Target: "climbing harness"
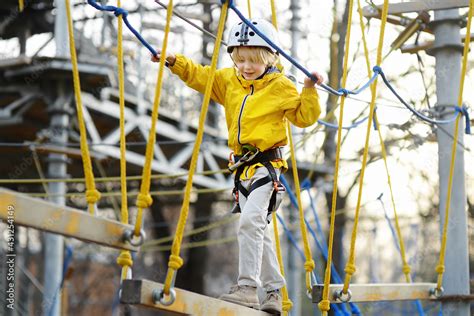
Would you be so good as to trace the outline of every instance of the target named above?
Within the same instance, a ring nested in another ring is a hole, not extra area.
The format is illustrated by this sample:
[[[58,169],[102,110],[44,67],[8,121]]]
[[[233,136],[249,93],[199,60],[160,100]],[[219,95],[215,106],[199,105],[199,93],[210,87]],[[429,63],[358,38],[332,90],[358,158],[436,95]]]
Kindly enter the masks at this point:
[[[183,260],[179,256],[183,233],[189,208],[189,198],[197,160],[197,153],[202,140],[202,128],[210,96],[211,87],[214,79],[216,63],[223,30],[223,26],[228,8],[232,9],[242,20],[230,34],[229,49],[239,46],[261,46],[269,48],[272,52],[281,54],[309,77],[315,80],[314,76],[281,50],[277,43],[276,30],[272,27],[266,29],[266,21],[246,20],[234,5],[232,0],[221,0],[223,7],[211,68],[211,74],[206,87],[197,138],[195,145],[175,240],[174,241],[164,288],[155,299],[165,305],[172,304],[175,298],[174,288],[175,272],[183,265]],[[253,190],[268,183],[273,183],[273,191],[268,210],[270,216],[278,206],[277,194],[286,191],[270,161],[282,159],[281,148],[275,148],[262,152],[255,148],[246,148],[241,156],[233,155],[229,170],[235,173],[233,192],[236,200],[235,212],[241,211],[238,204],[239,193],[247,198]],[[375,108],[377,76],[381,76],[383,81],[399,100],[420,119],[436,124],[452,123],[455,119],[455,141],[461,113],[466,118],[466,133],[469,133],[469,120],[467,109],[462,105],[463,76],[461,82],[458,106],[454,106],[455,116],[449,120],[434,120],[419,113],[402,100],[390,84],[379,66],[375,66],[372,77],[362,88],[352,91],[343,88],[336,90],[324,85],[322,87],[335,95],[342,96],[340,111],[340,122],[342,122],[344,100],[348,95],[357,94],[371,86],[372,94],[369,119],[374,121],[374,126],[378,125]],[[346,275],[343,290],[338,293],[338,298],[342,301],[350,300],[349,284],[355,271],[355,247],[362,189],[368,151],[368,141],[370,134],[370,126],[368,126],[359,186],[359,191],[349,258],[345,271]],[[139,209],[134,234],[138,237],[142,222],[142,209],[150,206],[152,202],[149,191],[150,173],[150,149],[156,139],[150,137],[141,190],[137,203]],[[442,278],[444,270],[444,261],[449,213],[449,205],[452,186],[452,173],[454,169],[456,142],[453,144],[446,212],[446,220],[443,230],[443,237],[439,263],[436,269],[438,273],[438,283],[434,293],[436,297],[442,294]],[[307,274],[306,285],[309,290],[312,284],[307,278],[315,267],[307,241],[295,160],[292,158],[300,216],[306,258],[305,267]],[[240,177],[246,168],[259,163],[268,169],[269,175],[256,181],[246,188],[241,184]],[[323,298],[319,306],[325,316],[329,310],[328,289],[331,262],[335,209],[331,213],[330,243]],[[154,55],[153,50],[127,22],[127,12],[120,7],[120,0],[117,7],[97,5],[94,0],[88,0],[88,3],[98,9],[114,12]],[[93,176],[89,176],[86,170],[87,196],[90,207],[101,197],[94,187]],[[377,56],[377,65],[381,63],[384,32],[387,16],[388,1],[385,0],[382,15],[382,23]],[[338,143],[334,186],[337,193],[337,180],[342,123],[338,127]],[[167,25],[163,47],[163,60],[165,59],[170,17],[172,13],[172,0],[168,8]],[[161,60],[157,88],[161,86],[164,61]],[[159,94],[155,99],[153,116],[156,122]],[[131,258],[120,258],[124,267],[131,266]],[[468,44],[464,51],[463,77],[465,73]],[[294,151],[291,130],[289,130],[290,147],[294,158]],[[350,46],[346,45],[346,54],[343,68],[347,70],[347,54]],[[473,1],[471,0],[468,27],[470,29]],[[272,0],[273,23],[276,27],[275,7]],[[347,40],[350,36],[350,17],[348,25]],[[404,274],[409,275],[408,267],[404,265]],[[76,93],[81,88],[75,80]],[[347,78],[347,72],[344,72],[343,87]],[[78,106],[81,106],[80,97],[76,94]],[[90,168],[90,156],[88,167],[85,159],[85,169]],[[125,177],[120,181],[126,186]],[[128,220],[128,213],[121,217]],[[86,135],[81,131],[81,140]],[[249,12],[250,17],[250,0],[248,0]],[[121,33],[121,20],[119,26],[119,33]],[[353,5],[351,0],[350,7],[351,13]],[[88,145],[85,141],[80,145]],[[68,24],[70,33],[72,28]],[[469,43],[469,36],[465,41]],[[77,76],[77,69],[73,75]],[[74,64],[75,54],[72,58]]]
[[[231,212],[234,213],[240,213],[239,196],[241,194],[247,198],[252,191],[268,183],[273,182],[273,191],[268,208],[267,218],[267,222],[270,223],[271,214],[276,210],[281,202],[282,195],[285,190],[284,186],[280,182],[277,174],[271,162],[275,160],[282,160],[283,156],[281,147],[273,148],[262,152],[252,146],[244,145],[245,153],[241,156],[231,154],[231,158],[229,170],[234,171],[235,169],[234,182],[234,187],[232,191],[235,202]],[[240,177],[245,169],[245,168],[259,163],[262,164],[268,171],[270,175],[259,179],[252,183],[248,189],[241,184]],[[253,147],[253,151],[248,149]]]

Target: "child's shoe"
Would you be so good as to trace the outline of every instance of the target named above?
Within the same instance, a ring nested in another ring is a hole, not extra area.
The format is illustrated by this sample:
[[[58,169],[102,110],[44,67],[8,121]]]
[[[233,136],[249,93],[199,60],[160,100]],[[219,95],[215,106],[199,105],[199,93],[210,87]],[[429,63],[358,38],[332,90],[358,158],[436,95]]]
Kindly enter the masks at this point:
[[[257,287],[233,285],[228,294],[220,295],[219,299],[233,303],[256,309],[259,309],[259,304],[257,292]]]
[[[271,314],[278,315],[282,313],[282,298],[281,294],[279,290],[274,290],[276,291],[267,292],[265,299],[262,302],[261,306],[261,310]]]

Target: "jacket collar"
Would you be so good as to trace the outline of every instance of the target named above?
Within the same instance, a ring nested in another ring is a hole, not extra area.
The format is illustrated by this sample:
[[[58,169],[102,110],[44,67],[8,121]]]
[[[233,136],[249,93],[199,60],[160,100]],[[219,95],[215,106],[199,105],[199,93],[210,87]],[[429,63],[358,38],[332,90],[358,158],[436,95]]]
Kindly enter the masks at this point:
[[[238,79],[242,86],[242,87],[247,88],[253,85],[255,89],[259,89],[263,88],[268,85],[271,81],[283,75],[281,71],[276,67],[270,67],[260,79],[249,80],[245,79],[242,75],[238,73],[237,69],[235,69],[235,73]]]

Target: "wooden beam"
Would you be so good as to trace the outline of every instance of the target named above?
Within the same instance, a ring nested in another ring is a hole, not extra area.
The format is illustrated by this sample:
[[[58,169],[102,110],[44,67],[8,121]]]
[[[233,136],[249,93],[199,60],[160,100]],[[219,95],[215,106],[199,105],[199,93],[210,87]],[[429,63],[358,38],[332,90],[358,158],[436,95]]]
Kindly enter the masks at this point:
[[[122,224],[118,222],[92,215],[85,211],[77,210],[69,207],[57,205],[40,199],[36,199],[4,188],[0,188],[0,219],[6,220],[10,218],[13,212],[13,221],[15,225],[25,226],[82,240],[88,242],[96,243],[108,247],[136,251],[139,249],[124,241],[123,237],[126,231],[132,231],[134,226]]]
[[[389,4],[389,15],[397,15],[405,13],[424,11],[436,10],[451,9],[465,7],[469,7],[469,0],[435,0],[431,1],[415,1],[411,2],[397,3]],[[368,18],[376,17],[374,18],[380,17],[380,13],[382,9],[382,5],[380,5],[375,8],[371,6],[365,6],[363,9],[363,15]]]
[[[351,293],[350,302],[366,302],[389,301],[412,300],[418,300],[437,299],[429,292],[436,287],[436,283],[388,283],[386,284],[351,284],[349,288]],[[336,294],[342,290],[344,284],[331,284],[329,289],[331,303],[344,303],[339,299],[338,299]],[[313,303],[319,303],[322,299],[323,285],[313,285],[312,298]]]
[[[163,287],[163,284],[145,280],[132,280],[123,280],[121,295],[121,303],[141,306],[169,312],[173,315],[213,316],[235,316],[239,315],[252,316],[270,316],[267,313],[235,304],[180,289],[175,288],[176,294],[176,298],[173,304],[167,306],[155,303],[153,298],[156,293],[160,293]]]
[[[416,44],[409,44],[403,45],[400,49],[401,52],[404,53],[408,53],[412,54],[416,53],[420,51],[429,49],[433,46],[434,42],[435,41],[425,41],[427,42],[423,42]]]
[[[422,42],[417,45],[415,44],[411,44],[403,45],[400,49],[402,53],[409,53],[411,54],[416,53],[422,50],[426,50],[432,48],[434,41],[424,41],[426,42]],[[471,42],[474,42],[474,33],[472,33],[470,39]],[[465,33],[461,38],[461,39],[464,44],[466,37]]]

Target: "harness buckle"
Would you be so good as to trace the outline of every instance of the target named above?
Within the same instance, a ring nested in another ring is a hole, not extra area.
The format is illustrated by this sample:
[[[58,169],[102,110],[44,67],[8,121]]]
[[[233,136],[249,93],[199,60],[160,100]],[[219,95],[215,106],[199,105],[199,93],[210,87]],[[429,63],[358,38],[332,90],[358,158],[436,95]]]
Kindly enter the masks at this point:
[[[258,148],[257,148],[255,152],[248,151],[242,156],[240,158],[237,162],[227,168],[232,172],[235,171],[237,168],[244,164],[253,160],[260,152]]]

